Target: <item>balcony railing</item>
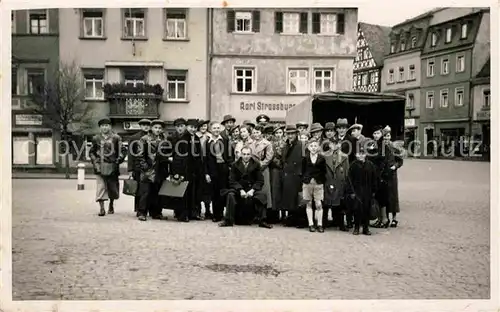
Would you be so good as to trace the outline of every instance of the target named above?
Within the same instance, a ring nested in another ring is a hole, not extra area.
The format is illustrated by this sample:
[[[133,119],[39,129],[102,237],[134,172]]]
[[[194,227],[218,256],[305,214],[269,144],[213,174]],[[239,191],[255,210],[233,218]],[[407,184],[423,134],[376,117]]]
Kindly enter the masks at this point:
[[[104,89],[106,97],[110,104],[110,112],[109,116],[112,118],[159,118],[158,106],[162,97],[163,89],[158,85],[153,86],[149,85],[145,85],[134,87],[121,84],[114,84],[112,85],[106,85]]]

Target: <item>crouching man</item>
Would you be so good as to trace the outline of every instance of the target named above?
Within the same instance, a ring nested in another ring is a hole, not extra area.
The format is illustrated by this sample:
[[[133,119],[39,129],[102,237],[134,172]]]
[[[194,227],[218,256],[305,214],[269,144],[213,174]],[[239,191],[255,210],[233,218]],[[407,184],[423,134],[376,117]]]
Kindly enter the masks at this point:
[[[219,225],[222,227],[233,226],[235,219],[236,209],[245,209],[249,205],[256,211],[259,221],[259,227],[271,229],[273,227],[266,222],[267,195],[262,190],[264,179],[259,162],[252,157],[252,152],[250,148],[244,147],[241,151],[240,157],[232,166],[230,173],[229,189],[227,193],[225,220]]]

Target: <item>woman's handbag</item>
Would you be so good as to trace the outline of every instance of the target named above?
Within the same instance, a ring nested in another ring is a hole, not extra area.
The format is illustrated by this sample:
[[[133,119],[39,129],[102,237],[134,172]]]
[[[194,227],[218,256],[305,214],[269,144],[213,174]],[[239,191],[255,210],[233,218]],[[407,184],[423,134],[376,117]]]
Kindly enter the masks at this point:
[[[131,178],[124,180],[123,190],[123,194],[132,196],[136,196],[138,188],[138,182]]]

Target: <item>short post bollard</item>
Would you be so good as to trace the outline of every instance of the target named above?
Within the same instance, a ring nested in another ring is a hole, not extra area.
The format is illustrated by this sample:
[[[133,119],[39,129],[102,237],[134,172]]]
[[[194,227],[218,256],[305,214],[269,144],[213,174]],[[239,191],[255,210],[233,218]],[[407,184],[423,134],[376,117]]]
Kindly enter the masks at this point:
[[[84,190],[85,172],[85,164],[83,163],[78,163],[77,168],[77,190]]]

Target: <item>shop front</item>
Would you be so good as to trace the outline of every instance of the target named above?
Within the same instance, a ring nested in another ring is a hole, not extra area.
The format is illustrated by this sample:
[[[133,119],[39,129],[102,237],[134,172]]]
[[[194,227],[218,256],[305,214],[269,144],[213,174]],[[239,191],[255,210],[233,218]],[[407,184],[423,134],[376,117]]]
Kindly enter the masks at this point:
[[[227,114],[233,115],[239,124],[245,120],[250,120],[255,121],[256,117],[261,114],[264,114],[270,117],[271,122],[285,122],[286,114],[288,110],[296,106],[309,97],[308,95],[301,95],[297,96],[291,95],[274,95],[252,94],[247,94],[243,95],[231,95],[230,102],[230,108]]]
[[[35,114],[20,114],[13,115],[12,140],[12,164],[13,168],[54,168],[56,163],[55,158],[55,139],[51,129],[43,126],[43,116]]]
[[[491,128],[491,124],[490,120],[491,116],[491,113],[489,109],[484,109],[476,112],[474,127],[476,129],[474,132],[474,155],[482,157],[485,161],[490,159]]]
[[[418,129],[417,122],[415,118],[407,118],[409,117],[405,118],[405,134],[404,138],[405,140],[405,145],[404,145],[408,150],[409,155],[411,156],[415,155],[418,151],[420,147],[420,145],[418,141]]]

